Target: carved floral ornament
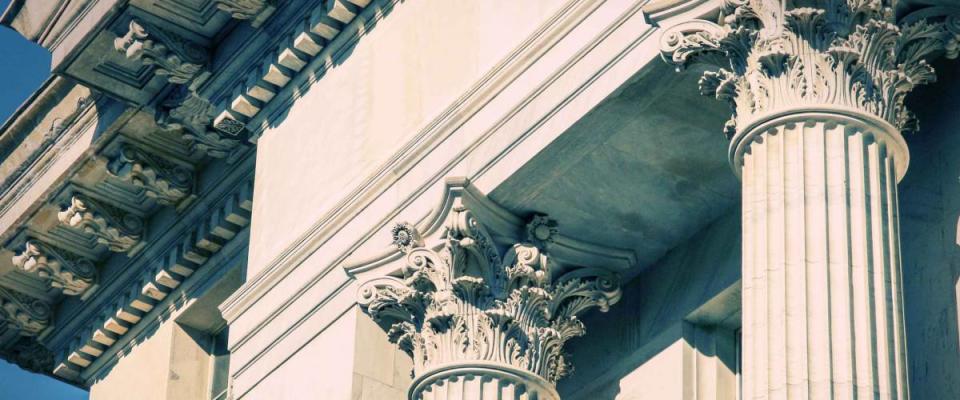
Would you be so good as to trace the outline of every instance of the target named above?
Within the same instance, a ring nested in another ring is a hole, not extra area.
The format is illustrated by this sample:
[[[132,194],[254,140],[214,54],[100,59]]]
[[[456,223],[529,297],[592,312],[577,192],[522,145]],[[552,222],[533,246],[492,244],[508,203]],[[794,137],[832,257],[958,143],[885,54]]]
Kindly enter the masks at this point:
[[[161,156],[155,155],[130,145],[124,145],[114,157],[107,163],[107,169],[110,174],[144,189],[147,196],[156,199],[158,203],[168,205],[176,204],[192,192],[194,181],[194,174],[192,170],[168,160]]]
[[[9,362],[13,363],[26,370],[38,373],[48,373],[53,370],[54,362],[54,357],[51,351],[39,343],[33,338],[22,337],[13,344],[0,351],[0,357]]]
[[[36,240],[28,240],[24,243],[23,250],[12,259],[14,265],[26,272],[36,274],[47,282],[53,287],[60,289],[67,295],[81,295],[97,282],[98,274],[97,269],[91,261],[80,256],[58,249]]]
[[[195,78],[207,63],[209,57],[206,50],[186,40],[178,35],[139,20],[134,19],[130,21],[127,32],[114,40],[114,48],[128,59],[141,62],[147,65],[155,65],[155,74],[167,77],[168,82],[179,84],[186,84]]]
[[[183,138],[186,139],[193,151],[203,152],[212,157],[223,158],[232,153],[241,143],[245,125],[241,122],[229,119],[225,119],[214,125],[215,107],[207,100],[185,86],[181,85],[159,104],[156,116],[158,124],[165,129],[182,129]]]
[[[682,68],[695,64],[705,64],[711,67],[700,79],[700,93],[730,103],[734,114],[724,129],[728,137],[743,134],[750,126],[767,116],[798,109],[825,109],[840,112],[866,113],[886,121],[901,131],[915,131],[918,123],[904,105],[904,97],[917,86],[933,81],[936,75],[927,60],[942,54],[950,58],[957,57],[960,32],[960,10],[943,10],[927,19],[906,18],[897,26],[890,0],[725,0],[719,24],[703,21],[681,23],[665,31],[661,42],[664,59]]]
[[[52,319],[52,310],[50,305],[45,302],[5,288],[0,288],[0,322],[5,322],[8,329],[15,329],[21,336],[34,337],[39,335],[48,328]]]
[[[593,307],[605,311],[621,297],[617,274],[598,268],[563,268],[550,257],[550,243],[558,233],[555,223],[544,216],[534,216],[527,228],[528,238],[504,249],[496,244],[484,224],[475,217],[473,212],[460,204],[454,204],[435,241],[427,241],[412,224],[397,224],[391,231],[394,242],[404,258],[399,276],[376,278],[360,287],[360,304],[376,321],[389,326],[388,337],[413,358],[414,374],[419,379],[443,366],[481,362],[536,375],[551,386],[571,370],[562,348],[567,340],[583,335],[585,331],[579,316]]]
[[[79,193],[75,193],[70,199],[70,203],[63,208],[58,214],[58,218],[61,224],[93,236],[97,242],[105,246],[110,250],[116,252],[126,252],[135,248],[140,242],[145,227],[143,219],[139,216]]]
[[[275,8],[276,0],[215,0],[218,9],[230,14],[232,18],[243,20],[253,19],[262,13],[267,9]]]

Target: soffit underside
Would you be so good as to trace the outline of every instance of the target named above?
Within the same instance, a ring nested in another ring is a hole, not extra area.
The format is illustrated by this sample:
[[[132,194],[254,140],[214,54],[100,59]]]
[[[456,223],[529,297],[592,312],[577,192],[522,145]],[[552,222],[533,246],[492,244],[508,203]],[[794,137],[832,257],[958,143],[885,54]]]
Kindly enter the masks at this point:
[[[534,157],[520,170],[490,194],[491,199],[519,215],[535,212],[546,213],[556,220],[562,233],[585,241],[634,250],[638,260],[637,267],[626,275],[634,275],[717,218],[726,214],[739,198],[739,184],[726,159],[726,140],[721,132],[729,113],[724,104],[699,96],[696,83],[699,74],[692,72],[679,74],[661,63],[655,61],[573,126],[562,136]]]

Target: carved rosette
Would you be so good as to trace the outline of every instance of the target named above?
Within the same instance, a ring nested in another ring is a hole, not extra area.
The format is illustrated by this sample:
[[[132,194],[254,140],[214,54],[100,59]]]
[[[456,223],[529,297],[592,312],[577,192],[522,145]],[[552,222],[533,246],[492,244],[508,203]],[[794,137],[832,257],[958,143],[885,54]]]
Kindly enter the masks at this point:
[[[360,290],[360,303],[375,320],[389,326],[388,338],[413,357],[415,380],[410,390],[410,399],[431,399],[458,386],[466,393],[499,391],[504,398],[518,398],[535,393],[541,399],[558,399],[554,384],[571,370],[562,350],[566,341],[586,333],[578,315],[593,307],[604,311],[620,297],[618,278],[608,271],[590,268],[580,268],[561,273],[552,263],[544,245],[556,234],[556,225],[544,217],[535,218],[528,228],[531,237],[504,250],[498,249],[484,227],[466,208],[456,207],[448,217],[439,243],[422,243],[418,231],[410,224],[399,224],[393,230],[394,243],[406,255],[402,276],[378,278],[364,284]],[[495,385],[492,389],[472,389],[486,384]]]
[[[113,41],[116,50],[131,60],[140,61],[145,64],[155,66],[155,74],[167,77],[168,82],[179,84],[185,84],[194,79],[208,62],[208,55],[206,50],[173,33],[135,19],[130,21],[127,33]]]
[[[129,145],[124,145],[116,156],[109,160],[107,167],[108,172],[114,176],[144,189],[147,196],[156,199],[159,203],[167,205],[176,204],[192,192],[194,179],[193,171],[163,158],[146,152]]]
[[[8,329],[13,328],[22,336],[26,336],[31,337],[36,336],[46,330],[52,320],[52,310],[50,305],[43,301],[5,288],[0,288],[0,313],[7,325]]]
[[[144,220],[140,217],[81,194],[76,194],[71,197],[70,203],[58,214],[58,218],[61,223],[72,228],[94,236],[98,243],[105,245],[109,250],[116,252],[125,252],[130,250],[140,243],[144,229]]]
[[[917,130],[917,123],[904,104],[904,99],[915,87],[935,80],[934,71],[927,60],[942,53],[954,58],[957,54],[958,25],[957,15],[912,21],[899,26],[895,22],[891,1],[833,0],[789,1],[726,0],[720,25],[704,21],[693,21],[676,25],[665,32],[661,43],[664,58],[680,68],[699,63],[712,67],[700,79],[701,93],[729,103],[734,112],[724,131],[733,138],[749,134],[752,128],[770,118],[801,110],[873,116],[902,131]]]
[[[34,273],[46,281],[53,287],[61,289],[64,294],[73,296],[82,294],[91,286],[95,284],[98,278],[98,273],[96,268],[90,260],[63,250],[55,248],[35,240],[26,240],[23,250],[12,259],[14,265],[27,273]]]

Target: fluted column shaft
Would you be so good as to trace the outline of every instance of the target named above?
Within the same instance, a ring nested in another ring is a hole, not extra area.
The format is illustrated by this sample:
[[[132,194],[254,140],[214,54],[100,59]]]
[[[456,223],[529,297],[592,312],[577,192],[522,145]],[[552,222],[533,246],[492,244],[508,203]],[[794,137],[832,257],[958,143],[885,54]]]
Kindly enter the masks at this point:
[[[505,365],[478,363],[465,363],[435,369],[416,379],[411,386],[409,398],[416,400],[561,400],[552,384],[537,376],[516,368]]]
[[[741,160],[743,223],[743,399],[908,399],[896,183],[906,169],[907,151],[898,130],[886,122],[867,115],[849,116],[829,113],[802,112],[783,115],[757,127],[733,144],[734,160]]]
[[[909,155],[901,132],[918,130],[918,122],[904,100],[916,87],[935,80],[931,59],[960,56],[960,14],[954,9],[932,7],[898,18],[894,1],[824,0],[794,1],[731,0],[723,2],[719,22],[689,21],[667,28],[661,39],[662,56],[680,69],[695,64],[708,66],[699,81],[701,93],[729,103],[733,112],[724,130],[731,141],[729,159],[742,179],[743,213],[743,291],[742,295],[743,391],[744,399],[905,399],[909,397],[904,329],[896,183],[905,175]]]

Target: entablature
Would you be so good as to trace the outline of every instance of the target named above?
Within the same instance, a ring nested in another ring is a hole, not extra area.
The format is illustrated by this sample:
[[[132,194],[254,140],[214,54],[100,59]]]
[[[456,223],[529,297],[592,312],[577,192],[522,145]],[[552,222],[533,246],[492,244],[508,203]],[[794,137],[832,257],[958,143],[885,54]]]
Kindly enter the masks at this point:
[[[273,0],[205,0],[186,3],[173,0],[114,0],[71,2],[57,6],[37,1],[15,1],[0,18],[0,24],[9,26],[53,52],[52,72],[72,79],[131,105],[156,111],[157,119],[167,128],[187,127],[191,139],[217,157],[236,142],[245,140],[245,125],[310,62],[324,56],[320,53],[370,4],[370,0],[310,0],[303,2],[284,2]]]
[[[252,202],[252,149],[245,124],[310,62],[318,57],[371,1],[367,0],[313,0],[301,3],[266,0],[203,0],[187,3],[179,1],[114,0],[66,2],[14,1],[0,21],[53,53],[52,78],[2,129],[0,144],[6,153],[0,171],[4,176],[0,200],[0,287],[6,305],[21,297],[47,311],[39,326],[21,317],[29,315],[8,306],[0,339],[0,355],[28,369],[54,375],[81,385],[104,361],[99,361],[136,323],[248,225]],[[192,225],[178,237],[181,243],[171,244],[172,230],[182,230]],[[236,193],[218,197],[228,187]]]

